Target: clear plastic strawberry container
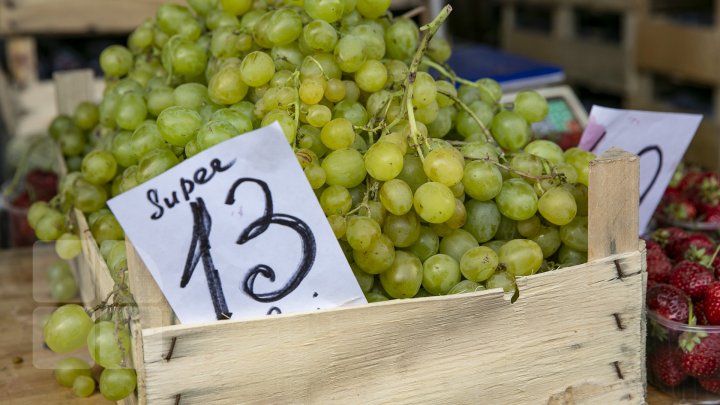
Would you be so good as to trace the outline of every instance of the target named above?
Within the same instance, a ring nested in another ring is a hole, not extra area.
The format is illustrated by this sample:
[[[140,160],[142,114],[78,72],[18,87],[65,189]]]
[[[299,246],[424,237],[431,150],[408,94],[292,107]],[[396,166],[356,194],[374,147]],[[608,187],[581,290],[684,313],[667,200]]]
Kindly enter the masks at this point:
[[[648,382],[660,390],[674,398],[677,403],[702,404],[720,404],[720,326],[691,326],[663,318],[653,311],[648,309],[647,367],[648,371]]]

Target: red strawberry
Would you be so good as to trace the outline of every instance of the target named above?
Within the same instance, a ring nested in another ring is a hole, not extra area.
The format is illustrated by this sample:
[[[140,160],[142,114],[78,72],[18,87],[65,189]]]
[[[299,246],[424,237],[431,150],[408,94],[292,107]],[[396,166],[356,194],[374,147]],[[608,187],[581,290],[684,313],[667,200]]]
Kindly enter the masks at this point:
[[[702,308],[709,325],[720,325],[720,282],[714,282],[706,289],[705,298],[703,301]]]
[[[669,259],[660,246],[655,242],[651,240],[646,241],[647,253],[647,262],[648,282],[652,281],[654,282],[667,283],[670,277],[672,270],[672,265]]]
[[[720,373],[720,335],[695,332],[684,332],[679,341],[680,346],[683,350],[681,356],[681,362],[682,368],[688,375],[696,377],[717,377]]]
[[[650,309],[657,312],[661,317],[681,323],[687,323],[689,315],[689,297],[681,290],[671,285],[665,284],[655,284],[647,293],[647,304]]]
[[[659,345],[650,354],[648,360],[649,367],[652,374],[662,384],[669,387],[674,387],[682,383],[687,377],[681,366],[681,351],[674,345]]]
[[[705,209],[703,216],[703,222],[707,223],[716,224],[720,224],[720,206],[713,206]]]
[[[663,213],[667,218],[679,221],[693,221],[697,215],[697,209],[690,199],[683,197],[676,197],[664,204]]]
[[[695,186],[688,191],[697,204],[702,204],[717,205],[720,201],[720,179],[716,173],[709,172],[705,173],[701,181],[695,184]]]
[[[673,227],[668,228],[664,228],[656,230],[652,235],[652,239],[665,249],[667,254],[672,257],[673,253],[677,246],[680,242],[688,237],[688,233],[681,228]]]
[[[707,318],[705,314],[704,305],[703,301],[697,301],[699,302],[693,303],[693,314],[696,320],[696,324],[699,325],[707,325],[709,324]]]
[[[685,175],[679,183],[677,188],[683,191],[688,190],[696,186],[704,177],[704,173],[699,171],[691,171]]]
[[[669,253],[672,258],[677,261],[682,260],[687,252],[693,247],[697,250],[701,249],[705,249],[705,254],[712,254],[715,249],[715,244],[709,236],[699,233],[693,233],[673,247],[673,251]]]
[[[694,300],[698,300],[702,299],[708,286],[714,282],[714,275],[708,268],[696,262],[685,260],[676,265],[673,269],[670,278],[669,283],[674,286],[682,290]]]
[[[720,380],[718,379],[712,379],[700,378],[698,380],[701,386],[706,390],[712,393],[719,394],[720,394]]]

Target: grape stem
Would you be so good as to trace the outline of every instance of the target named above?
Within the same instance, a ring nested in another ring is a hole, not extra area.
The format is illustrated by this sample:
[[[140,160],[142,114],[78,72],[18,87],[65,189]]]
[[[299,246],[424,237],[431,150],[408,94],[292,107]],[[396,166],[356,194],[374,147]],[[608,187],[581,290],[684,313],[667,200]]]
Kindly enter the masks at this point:
[[[426,10],[426,6],[422,5],[414,8],[410,10],[402,15],[401,14],[401,18],[406,18],[410,19],[425,12]]]
[[[479,118],[475,112],[471,109],[455,95],[439,90],[440,93],[447,97],[451,99],[458,105],[466,112],[470,115],[472,119],[476,122],[481,129],[486,142],[489,142],[497,145],[494,138],[490,132],[487,127]]]
[[[465,159],[469,160],[478,161],[483,161],[492,164],[509,172],[518,176],[538,182],[542,180],[561,178],[564,175],[552,172],[549,174],[536,176],[515,169],[509,166],[492,159],[488,157],[479,158],[467,157],[466,155]]]
[[[457,76],[448,68],[442,65],[431,60],[430,58],[424,57],[422,60],[422,64],[434,69],[444,76],[450,79],[453,83],[457,82],[470,86],[477,87],[476,83],[466,79]]]
[[[452,7],[448,3],[441,11],[430,23],[420,28],[420,31],[425,33],[419,45],[411,64],[409,68],[408,77],[405,84],[406,93],[405,94],[405,108],[407,109],[408,119],[410,126],[410,135],[412,136],[413,142],[421,160],[424,161],[424,157],[419,139],[420,134],[417,125],[412,104],[414,88],[414,84],[417,76],[419,66],[426,51],[430,41],[437,32],[452,11]],[[423,142],[427,143],[426,138]]]

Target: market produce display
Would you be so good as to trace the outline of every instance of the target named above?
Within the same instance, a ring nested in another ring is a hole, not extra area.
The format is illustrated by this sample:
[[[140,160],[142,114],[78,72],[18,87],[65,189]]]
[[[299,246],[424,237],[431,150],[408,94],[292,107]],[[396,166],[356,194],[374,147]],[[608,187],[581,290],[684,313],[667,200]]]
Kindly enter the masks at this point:
[[[106,206],[107,199],[141,184],[203,150],[257,128],[279,122],[369,302],[470,292],[494,287],[517,293],[515,278],[587,261],[587,185],[591,153],[575,148],[564,151],[556,143],[532,138],[531,124],[543,120],[548,109],[545,99],[534,91],[519,92],[513,104],[501,104],[502,89],[493,79],[470,82],[457,77],[445,63],[452,51],[447,41],[432,36],[451,10],[447,6],[432,23],[420,29],[411,19],[389,15],[390,0],[188,0],[189,7],[168,3],[129,36],[127,46],[110,46],[99,57],[107,85],[101,103],[82,102],[71,116],[57,116],[48,131],[61,148],[69,173],[61,179],[57,196],[48,203],[33,204],[27,217],[40,240],[57,240],[56,249],[61,258],[78,256],[82,244],[67,213],[73,206],[83,212],[118,288],[90,314],[77,305],[59,307],[45,326],[45,342],[58,353],[86,347],[95,362],[106,368],[98,382],[101,394],[114,401],[132,393],[137,382],[128,362],[127,316],[134,306],[125,282],[127,263],[123,230]],[[75,359],[59,367],[60,383],[70,383],[78,395],[92,392],[93,384]]]
[[[720,226],[720,174],[693,168],[686,168],[682,165],[678,167],[671,183],[664,193],[662,202],[658,208],[658,219],[662,222],[679,225],[688,228],[695,228],[699,230],[717,230]]]

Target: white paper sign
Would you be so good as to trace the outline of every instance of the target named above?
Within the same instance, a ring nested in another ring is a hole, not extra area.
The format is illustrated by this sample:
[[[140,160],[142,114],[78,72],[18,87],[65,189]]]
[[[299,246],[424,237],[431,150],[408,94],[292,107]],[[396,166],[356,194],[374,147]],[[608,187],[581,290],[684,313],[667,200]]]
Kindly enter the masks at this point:
[[[234,138],[200,153],[155,178],[110,200],[108,204],[182,323],[192,323],[231,318],[236,319],[269,314],[315,310],[366,301],[316,198],[278,123]]]
[[[675,113],[664,113],[614,109],[597,106],[592,107],[589,120],[578,147],[599,154],[613,147],[618,147],[641,156],[640,187],[640,233],[644,232],[668,185],[676,167],[680,162],[702,119],[702,115]]]

